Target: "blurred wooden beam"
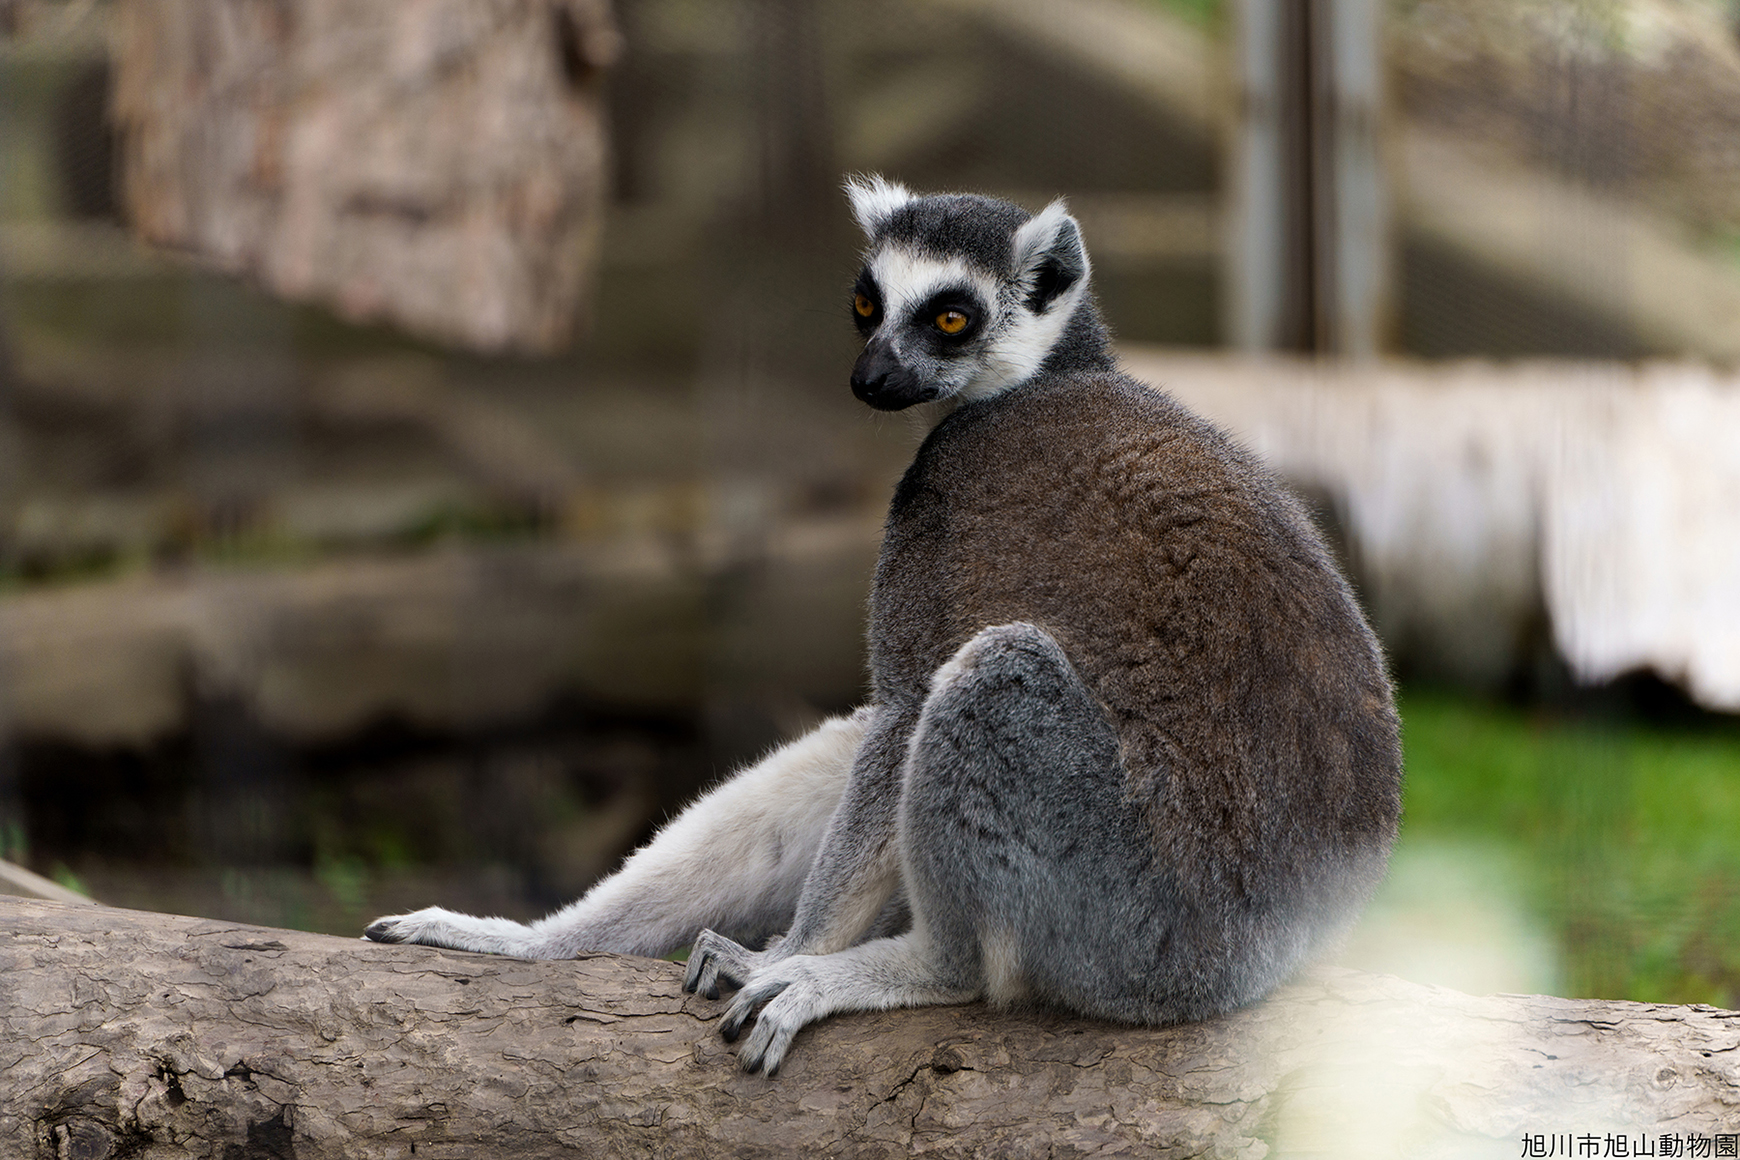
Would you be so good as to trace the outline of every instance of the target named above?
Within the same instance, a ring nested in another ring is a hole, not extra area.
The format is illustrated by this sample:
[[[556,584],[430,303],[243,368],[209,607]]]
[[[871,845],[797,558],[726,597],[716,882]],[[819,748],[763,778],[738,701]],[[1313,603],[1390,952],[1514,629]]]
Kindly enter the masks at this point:
[[[1096,269],[1118,266],[1186,262],[1211,263],[1221,257],[1220,218],[1214,198],[1205,193],[1091,193],[1070,195],[1068,207],[1080,224]],[[1056,196],[1054,191],[998,189],[995,195],[1036,210]]]
[[[859,695],[862,676],[862,606],[880,538],[880,511],[784,522],[751,551],[703,528],[650,531],[583,544],[519,544],[323,562],[285,570],[201,568],[22,591],[0,600],[0,734],[57,738],[92,747],[144,745],[190,728],[190,693],[234,698],[266,729],[297,744],[330,741],[388,716],[431,729],[466,730],[530,718],[565,693],[639,712],[698,706],[725,655],[747,685],[785,688],[820,705],[844,703]],[[741,608],[744,640],[723,639],[707,616],[727,585]]]
[[[1206,35],[1160,5],[1129,0],[943,0],[948,5],[1012,37],[1031,44],[1116,82],[1122,88],[1140,95],[1183,124],[1209,135],[1216,132],[1221,118],[1219,65]]]
[[[13,894],[31,898],[76,905],[94,905],[94,900],[8,860],[0,859],[0,894]]]
[[[111,222],[73,219],[40,219],[36,220],[0,222],[0,276],[13,283],[47,283],[138,280],[163,277],[176,272],[176,266],[142,244],[119,225]]]
[[[1415,128],[1404,137],[1400,151],[1404,184],[1402,213],[1410,229],[1511,278],[1606,317],[1627,321],[1649,348],[1732,363],[1740,358],[1740,264],[1730,252],[1696,246],[1685,226],[1668,215],[1549,172],[1477,148],[1476,144],[1441,133]]]

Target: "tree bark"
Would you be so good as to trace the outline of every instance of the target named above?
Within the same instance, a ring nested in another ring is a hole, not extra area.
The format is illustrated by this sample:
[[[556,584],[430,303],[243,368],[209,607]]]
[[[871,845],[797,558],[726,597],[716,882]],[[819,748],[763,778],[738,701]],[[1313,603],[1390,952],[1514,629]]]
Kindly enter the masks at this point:
[[[331,3],[327,0],[128,0],[118,8],[113,116],[121,132],[122,184],[128,216],[145,239],[186,250],[288,298],[323,301],[350,320],[390,322],[439,341],[487,350],[551,351],[566,345],[592,271],[608,177],[601,75],[620,49],[607,0],[440,0],[412,5]]]
[[[714,1026],[724,1003],[681,994],[677,963],[601,955],[560,962],[531,962],[107,908],[0,899],[0,1155],[23,1157],[359,1158],[485,1156],[1213,1156],[1399,1156],[1639,1155],[1638,1142],[1740,1132],[1740,1014],[1708,1008],[1523,996],[1477,997],[1344,970],[1320,968],[1263,1003],[1226,1017],[1174,1028],[1134,1028],[974,1005],[837,1017],[804,1032],[777,1079],[744,1076]],[[1528,1152],[1525,1136],[1596,1138],[1597,1152]],[[1623,1134],[1629,1150],[1599,1152],[1601,1140]]]

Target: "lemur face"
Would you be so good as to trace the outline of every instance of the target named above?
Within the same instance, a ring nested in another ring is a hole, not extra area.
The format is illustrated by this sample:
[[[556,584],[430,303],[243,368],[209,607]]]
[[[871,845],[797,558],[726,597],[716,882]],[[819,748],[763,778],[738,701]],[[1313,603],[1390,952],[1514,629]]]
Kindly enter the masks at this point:
[[[915,196],[901,186],[870,178],[846,183],[854,212],[870,243],[852,298],[853,319],[867,344],[850,379],[855,396],[879,410],[898,410],[914,404],[954,397],[967,400],[987,397],[1032,378],[1062,335],[1071,314],[1086,296],[1089,267],[1077,224],[1057,201],[1035,216],[1009,203],[974,195]]]

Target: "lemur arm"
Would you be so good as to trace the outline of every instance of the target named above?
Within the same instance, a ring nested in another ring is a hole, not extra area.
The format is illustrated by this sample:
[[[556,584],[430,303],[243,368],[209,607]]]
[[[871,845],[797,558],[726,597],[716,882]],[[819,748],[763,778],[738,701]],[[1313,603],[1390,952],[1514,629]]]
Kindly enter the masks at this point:
[[[753,969],[798,954],[828,954],[852,946],[870,927],[900,883],[896,834],[902,774],[907,747],[918,716],[917,708],[879,705],[859,748],[841,802],[834,813],[802,889],[790,930],[762,952],[755,952],[711,931],[702,931],[689,958],[685,988],[716,996],[718,980],[741,984]]]
[[[899,884],[899,860],[896,837],[902,773],[908,746],[919,713],[883,707],[863,739],[839,807],[835,811],[801,893],[792,926],[780,944],[780,955],[833,953],[854,944],[870,926]]]

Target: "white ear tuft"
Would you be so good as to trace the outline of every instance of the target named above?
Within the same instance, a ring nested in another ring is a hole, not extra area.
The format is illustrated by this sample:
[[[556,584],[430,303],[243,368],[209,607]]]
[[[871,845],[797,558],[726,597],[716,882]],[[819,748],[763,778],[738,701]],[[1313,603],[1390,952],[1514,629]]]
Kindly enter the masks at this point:
[[[1068,212],[1063,200],[1057,199],[1016,230],[1012,240],[1015,279],[1028,288],[1027,305],[1038,314],[1048,312],[1054,303],[1073,301],[1085,285],[1091,269],[1078,223]]]
[[[857,222],[868,238],[873,238],[896,210],[915,198],[903,184],[889,182],[878,175],[848,176],[844,186]]]
[[[1067,248],[1072,240],[1074,249],[1081,250],[1079,228],[1067,209],[1064,199],[1055,199],[1041,211],[1016,230],[1013,240],[1014,266],[1018,276],[1032,270],[1048,253],[1062,244]]]

